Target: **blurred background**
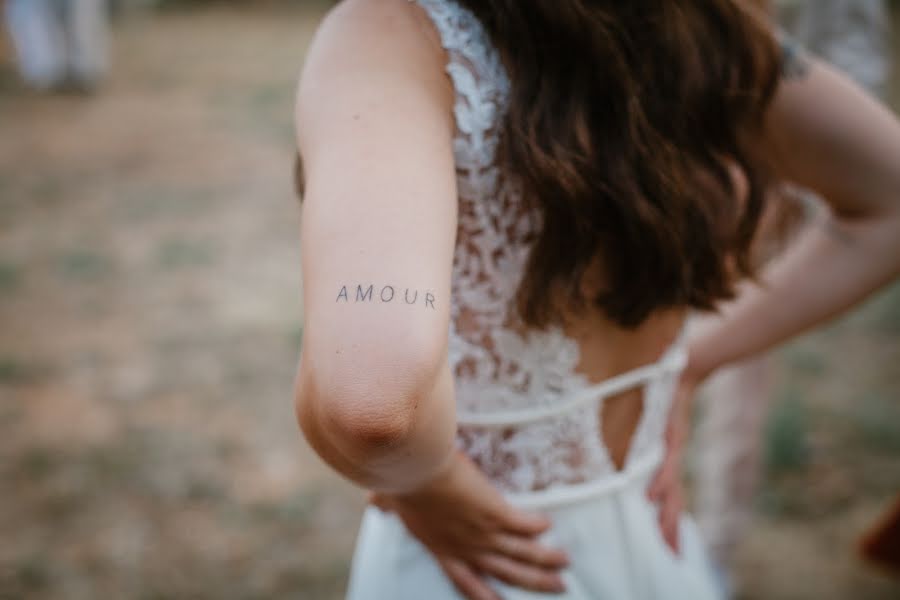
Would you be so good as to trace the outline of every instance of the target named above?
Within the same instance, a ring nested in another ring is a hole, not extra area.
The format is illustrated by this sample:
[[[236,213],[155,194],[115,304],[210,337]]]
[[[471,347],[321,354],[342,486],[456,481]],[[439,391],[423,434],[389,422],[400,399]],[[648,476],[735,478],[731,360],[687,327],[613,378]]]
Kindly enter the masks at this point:
[[[103,22],[90,24],[89,49],[70,46],[62,54],[83,58],[63,67],[46,58],[25,72],[12,33],[23,0],[7,0],[0,49],[0,538],[0,598],[269,598],[340,599],[364,496],[330,473],[304,444],[295,426],[290,388],[302,337],[297,203],[292,190],[294,84],[311,34],[331,3],[324,0],[120,0],[104,7]],[[859,537],[887,510],[900,490],[900,286],[895,285],[849,316],[788,346],[777,354],[774,401],[763,432],[763,478],[753,501],[752,520],[736,551],[736,583],[740,598],[900,598],[900,581],[862,562],[856,549]],[[895,108],[900,106],[900,44],[891,36],[886,50],[894,65],[883,92]],[[889,15],[897,32],[900,6],[894,1]]]

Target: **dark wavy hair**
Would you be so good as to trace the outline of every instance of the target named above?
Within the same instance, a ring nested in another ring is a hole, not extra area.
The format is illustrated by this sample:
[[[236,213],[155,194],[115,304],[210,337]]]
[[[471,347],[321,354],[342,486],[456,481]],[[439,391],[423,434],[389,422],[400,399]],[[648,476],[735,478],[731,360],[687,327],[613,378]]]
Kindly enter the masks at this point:
[[[738,278],[753,275],[752,249],[766,201],[770,173],[756,149],[765,114],[778,82],[781,56],[762,15],[736,0],[458,0],[479,18],[500,53],[510,76],[512,94],[501,125],[500,166],[506,176],[514,179],[539,221],[519,293],[519,313],[525,322],[538,328],[561,319],[560,303],[581,310],[592,304],[621,327],[636,327],[657,309],[682,307],[712,310],[720,300],[732,298]],[[589,297],[582,283],[586,275],[599,276],[603,286]]]

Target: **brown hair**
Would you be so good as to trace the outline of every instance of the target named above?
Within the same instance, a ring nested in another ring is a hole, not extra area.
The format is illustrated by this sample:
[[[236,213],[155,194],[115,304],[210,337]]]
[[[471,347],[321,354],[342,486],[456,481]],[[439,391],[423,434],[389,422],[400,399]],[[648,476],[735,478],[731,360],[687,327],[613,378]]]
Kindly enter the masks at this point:
[[[511,81],[510,101],[502,122],[499,159],[506,176],[513,178],[538,217],[531,253],[519,290],[519,311],[526,322],[538,328],[561,318],[550,290],[560,290],[567,307],[596,306],[621,327],[637,326],[656,310],[668,307],[713,308],[718,301],[732,297],[737,277],[752,275],[751,247],[764,211],[768,174],[754,149],[768,104],[778,83],[779,52],[764,22],[735,0],[457,0],[477,15],[504,59]],[[600,273],[603,289],[585,298],[583,277]]]

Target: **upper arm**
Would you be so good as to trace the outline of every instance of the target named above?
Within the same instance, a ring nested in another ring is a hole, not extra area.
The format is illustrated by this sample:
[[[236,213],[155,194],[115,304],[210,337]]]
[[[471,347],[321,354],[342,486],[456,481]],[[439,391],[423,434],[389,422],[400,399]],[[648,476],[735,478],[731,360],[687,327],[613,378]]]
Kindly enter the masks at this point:
[[[840,72],[821,61],[803,55],[804,65],[785,76],[779,84],[767,122],[766,148],[776,168],[784,178],[818,192],[838,214],[850,217],[897,215],[900,210],[900,124],[894,114]]]
[[[305,187],[301,228],[304,312],[304,358],[324,378],[339,378],[341,387],[356,386],[370,395],[373,380],[389,393],[422,385],[445,355],[449,317],[450,276],[455,238],[457,202],[452,144],[452,92],[444,73],[443,53],[420,8],[404,0],[351,0],[338,7],[323,24],[310,51],[298,89],[296,116],[299,148],[304,163]]]

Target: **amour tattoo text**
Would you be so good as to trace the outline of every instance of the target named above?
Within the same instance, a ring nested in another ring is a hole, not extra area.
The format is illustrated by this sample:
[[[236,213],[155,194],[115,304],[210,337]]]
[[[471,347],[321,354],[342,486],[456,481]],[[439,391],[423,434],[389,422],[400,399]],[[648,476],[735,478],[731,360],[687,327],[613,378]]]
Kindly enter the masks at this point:
[[[432,292],[418,290],[406,287],[402,288],[389,285],[377,286],[373,284],[365,285],[351,286],[343,285],[336,296],[336,303],[347,302],[345,303],[374,302],[386,303],[397,302],[412,305],[418,304],[428,308],[435,309],[435,297]]]

